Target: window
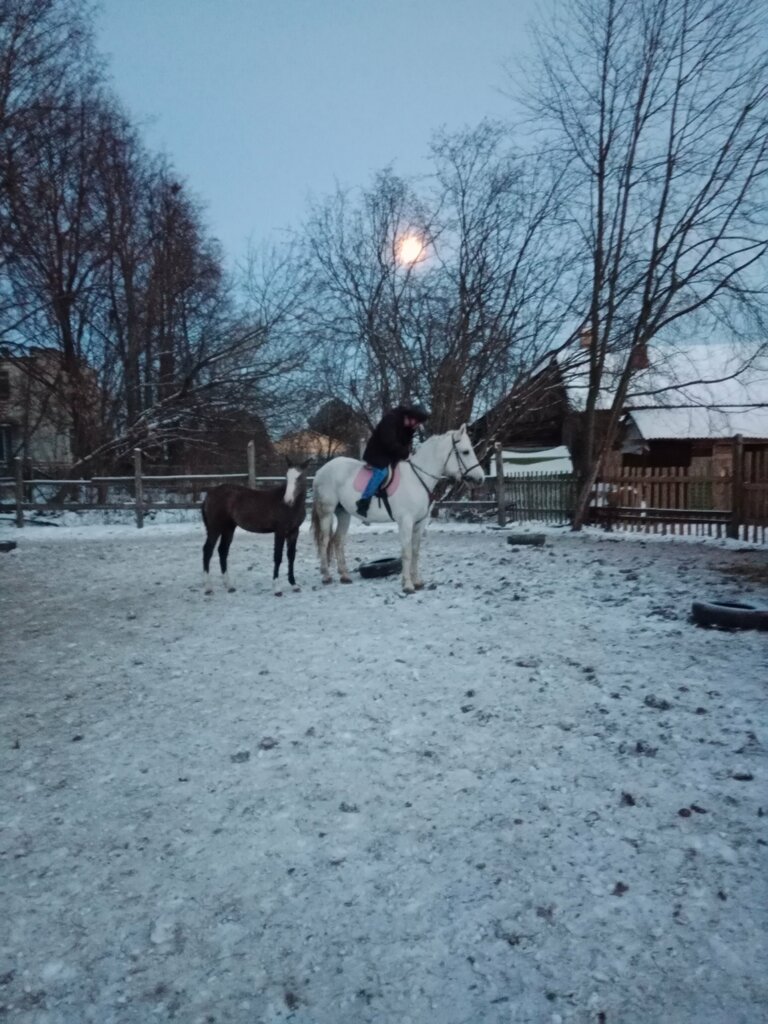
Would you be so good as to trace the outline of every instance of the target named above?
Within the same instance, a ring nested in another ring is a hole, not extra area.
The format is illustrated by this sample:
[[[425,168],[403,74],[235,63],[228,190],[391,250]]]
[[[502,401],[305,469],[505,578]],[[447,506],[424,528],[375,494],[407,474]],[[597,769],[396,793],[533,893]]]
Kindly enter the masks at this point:
[[[4,424],[0,423],[0,472],[6,472],[10,466],[12,459],[12,426],[8,424]]]
[[[10,374],[8,370],[0,369],[0,401],[5,401],[9,400],[11,395],[10,378]]]

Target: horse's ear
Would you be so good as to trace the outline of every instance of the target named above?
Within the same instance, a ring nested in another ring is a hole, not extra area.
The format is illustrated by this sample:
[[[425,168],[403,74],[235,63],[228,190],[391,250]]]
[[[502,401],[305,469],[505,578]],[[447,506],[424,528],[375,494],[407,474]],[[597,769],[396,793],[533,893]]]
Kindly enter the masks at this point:
[[[301,471],[305,471],[309,466],[311,462],[311,457],[307,457],[303,462],[299,463],[298,467]]]
[[[292,468],[293,467],[293,463],[290,457],[286,454],[285,457],[286,464],[288,468]]]

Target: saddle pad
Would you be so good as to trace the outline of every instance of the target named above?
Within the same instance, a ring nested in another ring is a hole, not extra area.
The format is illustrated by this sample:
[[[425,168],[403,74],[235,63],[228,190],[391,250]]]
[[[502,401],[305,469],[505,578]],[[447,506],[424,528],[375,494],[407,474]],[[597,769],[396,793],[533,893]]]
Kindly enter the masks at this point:
[[[362,493],[371,476],[372,470],[367,466],[363,466],[356,475],[353,482],[353,486],[356,492]],[[386,486],[386,493],[391,496],[397,491],[400,481],[400,474],[399,465],[396,465],[389,481]]]

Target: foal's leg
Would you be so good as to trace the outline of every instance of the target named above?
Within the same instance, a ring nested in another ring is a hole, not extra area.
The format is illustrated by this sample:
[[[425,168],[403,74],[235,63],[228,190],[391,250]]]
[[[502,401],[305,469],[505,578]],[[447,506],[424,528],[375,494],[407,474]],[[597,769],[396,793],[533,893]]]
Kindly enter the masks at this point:
[[[402,588],[407,593],[413,593],[415,589],[412,575],[413,569],[413,545],[414,525],[411,517],[406,517],[398,522],[401,547],[402,569]]]
[[[287,541],[288,571],[288,580],[294,592],[298,592],[302,589],[296,582],[294,571],[294,566],[299,529],[296,529],[288,536]]]
[[[274,536],[273,561],[274,562],[273,573],[273,587],[275,596],[282,596],[282,590],[278,581],[279,571],[282,559],[285,537],[276,532]]]
[[[203,546],[204,593],[209,594],[213,593],[213,587],[210,576],[210,563],[212,555],[219,537],[219,533],[209,528],[206,540]]]
[[[223,584],[228,592],[234,592],[236,588],[229,579],[227,572],[227,561],[228,553],[234,534],[237,525],[233,522],[227,524],[222,531],[221,538],[219,543],[218,552],[222,575]]]
[[[337,525],[336,530],[333,536],[333,544],[335,551],[337,566],[340,578],[340,582],[348,584],[353,582],[347,566],[345,552],[345,542],[351,519],[350,514],[340,506],[337,510]]]

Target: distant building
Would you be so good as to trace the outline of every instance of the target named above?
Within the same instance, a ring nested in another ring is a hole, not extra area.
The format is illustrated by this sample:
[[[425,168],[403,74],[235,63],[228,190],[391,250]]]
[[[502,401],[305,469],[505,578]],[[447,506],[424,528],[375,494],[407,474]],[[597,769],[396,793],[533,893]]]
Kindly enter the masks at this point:
[[[284,435],[273,445],[278,454],[297,459],[313,458],[319,461],[325,461],[339,455],[350,455],[357,457],[358,453],[344,440],[311,430],[303,430]]]
[[[62,368],[62,356],[56,349],[34,348],[20,356],[13,356],[0,350],[0,467],[5,474],[12,472],[14,459],[19,456],[27,463],[44,468],[71,464],[72,460],[72,419],[66,403],[66,375]]]

